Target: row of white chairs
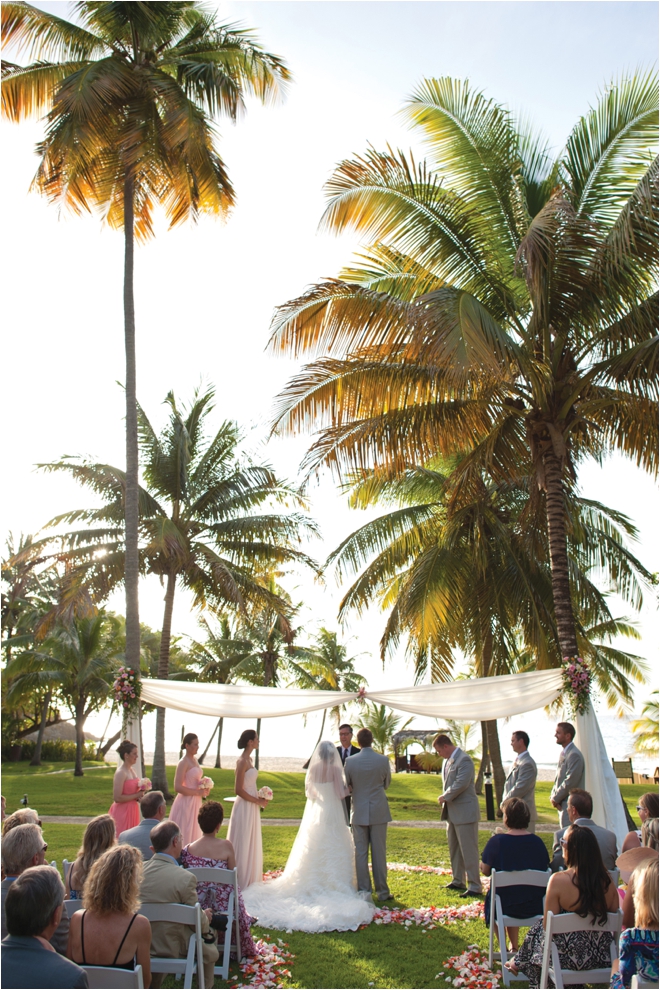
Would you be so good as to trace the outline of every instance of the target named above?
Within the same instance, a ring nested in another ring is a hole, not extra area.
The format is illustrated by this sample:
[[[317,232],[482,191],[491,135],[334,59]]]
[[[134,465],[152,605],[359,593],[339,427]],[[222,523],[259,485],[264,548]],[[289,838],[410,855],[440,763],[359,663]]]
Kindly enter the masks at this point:
[[[583,986],[587,983],[600,982],[609,983],[611,964],[617,957],[623,916],[620,908],[617,912],[608,914],[606,925],[592,924],[589,920],[574,914],[555,915],[548,911],[546,923],[540,987],[546,989],[550,978],[558,990],[567,986]],[[546,888],[552,873],[531,870],[506,872],[493,870],[491,874],[491,897],[489,943],[489,965],[492,971],[495,960],[500,960],[502,967],[502,979],[505,986],[510,987],[512,981],[527,979],[522,973],[515,977],[507,968],[506,927],[530,927],[543,918],[543,913],[527,918],[518,918],[504,914],[499,891],[507,887],[524,885]],[[610,967],[579,971],[562,968],[557,947],[554,938],[557,934],[580,931],[612,932],[613,938],[610,948],[611,961]],[[496,952],[494,948],[495,931],[498,936],[500,951]],[[618,870],[611,873],[613,881],[618,885]],[[542,905],[545,910],[545,896]],[[641,987],[647,984],[637,983]]]
[[[193,975],[197,974],[199,987],[204,989],[203,948],[201,910],[199,903],[193,906],[176,904],[142,903],[139,912],[153,922],[164,922],[188,925],[194,929],[189,942],[186,959],[151,956],[151,972],[173,974],[179,978],[183,975],[183,989],[191,988]],[[214,968],[214,974],[226,981],[228,977],[231,951],[235,951],[238,961],[241,956],[237,870],[206,867],[188,870],[198,882],[209,882],[231,886],[227,909],[216,913],[226,915],[227,923],[223,944],[217,943],[222,955]],[[141,966],[132,971],[104,967],[86,966],[90,988],[140,988],[144,986]],[[64,905],[69,918],[82,907],[79,900],[65,900]],[[63,872],[66,879],[72,865],[69,861],[63,859]]]

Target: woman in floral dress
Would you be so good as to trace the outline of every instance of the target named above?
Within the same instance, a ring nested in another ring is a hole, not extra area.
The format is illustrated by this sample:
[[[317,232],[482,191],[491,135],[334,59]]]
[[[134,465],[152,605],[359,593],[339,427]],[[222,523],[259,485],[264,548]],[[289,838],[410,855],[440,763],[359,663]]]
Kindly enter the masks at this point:
[[[231,842],[217,838],[217,834],[223,822],[224,814],[222,806],[219,802],[209,801],[204,804],[198,813],[198,824],[203,836],[183,848],[181,860],[184,868],[204,867],[234,869],[236,865],[234,850]],[[198,899],[203,909],[210,908],[213,912],[226,911],[230,894],[233,889],[232,885],[203,881],[197,884]],[[241,892],[239,887],[239,903],[237,907],[238,913],[242,956],[255,957],[258,951],[251,934],[250,927],[253,920],[246,911]]]

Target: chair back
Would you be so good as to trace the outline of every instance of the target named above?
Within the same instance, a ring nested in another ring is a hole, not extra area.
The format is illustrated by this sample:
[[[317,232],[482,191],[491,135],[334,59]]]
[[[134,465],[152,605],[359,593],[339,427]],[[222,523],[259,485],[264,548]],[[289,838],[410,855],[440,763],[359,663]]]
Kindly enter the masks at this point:
[[[550,978],[558,990],[568,985],[583,987],[593,983],[608,983],[611,966],[618,954],[618,946],[622,923],[622,910],[612,913],[608,913],[606,921],[602,926],[592,918],[582,918],[574,913],[556,915],[548,911],[546,921],[544,946],[540,986],[548,988]],[[553,938],[558,934],[572,933],[581,932],[595,933],[612,932],[613,938],[610,948],[610,966],[578,971],[562,967],[557,946]]]
[[[206,867],[192,867],[186,869],[188,873],[194,875],[198,882],[210,882],[218,884],[226,884],[233,887],[236,874],[236,870],[231,870],[222,868]]]
[[[140,908],[140,914],[144,915],[151,922],[167,922],[195,926],[199,909],[199,905],[192,906],[176,903],[143,903]]]
[[[223,964],[215,967],[216,975],[220,975],[225,981],[228,977],[230,951],[233,941],[239,961],[242,956],[240,934],[240,919],[239,892],[236,867],[232,870],[216,867],[190,867],[187,871],[196,877],[197,882],[208,882],[216,884],[223,884],[232,887],[232,892],[225,912],[227,916],[227,929],[225,933]]]
[[[164,903],[144,902],[140,908],[140,913],[151,922],[167,922],[191,926],[194,930],[188,944],[188,953],[185,959],[151,956],[151,973],[171,973],[184,977],[183,988],[187,990],[192,987],[192,977],[196,967],[199,987],[204,990],[203,944],[201,934],[201,907],[198,902],[193,906],[176,903]]]
[[[131,990],[135,988],[143,990],[144,984],[142,968],[140,964],[132,971],[113,967],[91,966],[85,965],[81,967],[87,972],[88,986],[94,990]]]
[[[542,871],[531,870],[517,871],[503,871],[491,870],[491,897],[489,943],[489,967],[493,969],[495,959],[499,959],[502,967],[502,980],[505,987],[509,987],[512,981],[524,979],[522,976],[514,976],[505,966],[508,959],[505,927],[529,927],[542,918],[542,914],[523,919],[513,919],[504,914],[499,893],[502,888],[517,886],[533,886],[546,889],[551,875],[550,870]],[[501,951],[495,953],[494,942],[496,930]]]
[[[73,864],[66,859],[63,859],[62,867],[63,877],[65,884],[66,884],[69,873]]]
[[[546,932],[551,932],[552,935],[582,931],[609,932],[619,934],[621,930],[622,914],[620,910],[614,913],[608,913],[606,922],[602,925],[592,918],[583,918],[574,913],[556,915],[549,911]]]
[[[609,874],[615,886],[618,887],[620,879],[620,872],[618,868],[608,871]]]
[[[83,904],[81,900],[77,899],[73,900],[68,899],[63,902],[64,904],[64,909],[69,919],[70,920],[74,913],[79,910],[83,910]]]
[[[631,988],[654,988],[654,990],[658,990],[659,985],[658,982],[649,982],[639,975],[637,974],[632,976],[631,983]]]
[[[551,875],[550,870],[542,871],[531,870],[519,871],[500,871],[492,870],[491,877],[491,898],[494,894],[496,889],[511,886],[536,886],[546,889]]]

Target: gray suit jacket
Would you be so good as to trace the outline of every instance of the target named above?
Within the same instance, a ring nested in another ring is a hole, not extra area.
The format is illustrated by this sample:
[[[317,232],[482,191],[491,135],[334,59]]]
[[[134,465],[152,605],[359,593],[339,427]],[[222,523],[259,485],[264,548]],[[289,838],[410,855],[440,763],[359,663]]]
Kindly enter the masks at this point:
[[[537,777],[537,767],[528,750],[518,755],[507,776],[503,792],[502,803],[513,796],[526,802],[530,812],[530,819],[534,822],[537,818],[537,813],[535,801],[535,789]]]
[[[562,804],[567,800],[570,790],[577,788],[584,788],[585,772],[585,767],[583,755],[573,742],[570,742],[561,753],[551,795],[551,801]]]
[[[441,820],[448,820],[454,825],[461,825],[480,821],[480,810],[474,784],[475,776],[474,765],[470,757],[460,748],[456,748],[452,756],[443,767],[444,796],[447,800],[442,806]]]
[[[130,829],[123,831],[118,839],[118,843],[130,845],[140,850],[144,861],[150,860],[154,854],[151,848],[150,834],[152,829],[160,822],[156,819],[143,819],[140,824]]]
[[[587,827],[594,833],[598,843],[605,868],[610,871],[616,869],[617,847],[617,841],[615,833],[603,827],[597,825],[592,819],[586,818],[576,819],[575,825]],[[553,851],[552,860],[550,865],[553,873],[564,868],[564,863],[562,853],[561,840],[568,828],[564,828],[554,833]]]
[[[57,953],[48,951],[36,938],[13,936],[9,935],[2,940],[1,967],[2,987],[11,990],[19,988],[44,988],[44,990],[76,990],[89,987],[87,973],[80,967]]]
[[[374,752],[371,747],[365,747],[358,754],[348,757],[344,765],[345,782],[352,787],[352,809],[351,822],[357,825],[369,825],[384,824],[392,820],[385,792],[391,781],[391,771],[389,759],[385,756]]]
[[[65,910],[63,910],[60,924],[50,940],[50,943],[59,955],[66,955],[69,932],[69,919]],[[1,911],[1,938],[5,939],[8,935],[6,923],[5,903],[7,892],[13,882],[13,878],[6,878],[0,885]]]

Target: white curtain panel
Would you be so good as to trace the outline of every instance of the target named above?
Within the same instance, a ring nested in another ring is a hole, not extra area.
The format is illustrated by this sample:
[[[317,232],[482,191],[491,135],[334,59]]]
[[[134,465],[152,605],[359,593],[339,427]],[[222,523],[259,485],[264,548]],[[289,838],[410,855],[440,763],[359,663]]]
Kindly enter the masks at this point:
[[[619,786],[604,744],[597,717],[591,704],[586,713],[575,718],[576,733],[575,744],[585,757],[585,789],[591,794],[593,801],[592,819],[599,825],[612,831],[616,834],[620,851],[623,840],[628,832]]]
[[[258,687],[247,685],[228,685],[149,679],[143,679],[141,700],[163,707],[217,717],[242,718],[265,718],[300,714],[348,703],[358,697],[355,693]]]

